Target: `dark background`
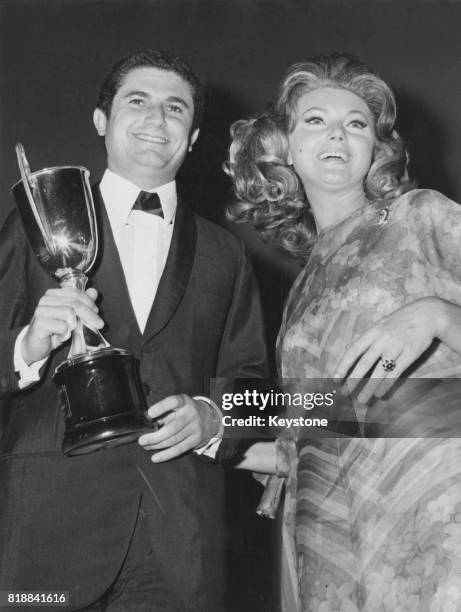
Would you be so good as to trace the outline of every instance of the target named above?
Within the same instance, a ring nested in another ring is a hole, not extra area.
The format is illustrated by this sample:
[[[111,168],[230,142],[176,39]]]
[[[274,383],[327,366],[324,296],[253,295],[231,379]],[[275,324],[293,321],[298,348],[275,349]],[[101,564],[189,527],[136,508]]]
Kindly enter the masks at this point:
[[[461,4],[453,1],[371,0],[319,0],[315,1],[277,0],[184,0],[1,0],[0,5],[1,61],[1,139],[0,214],[4,215],[12,204],[8,197],[8,188],[18,177],[13,148],[17,140],[23,141],[34,169],[48,165],[69,163],[87,165],[96,179],[104,168],[104,155],[91,123],[91,115],[99,86],[109,66],[122,56],[145,46],[166,48],[187,58],[206,83],[209,91],[208,110],[201,141],[193,161],[202,165],[202,175],[196,187],[199,195],[210,194],[209,177],[222,186],[220,166],[227,143],[228,124],[233,120],[261,110],[274,93],[282,74],[289,65],[314,53],[337,50],[355,53],[380,72],[396,91],[399,104],[401,132],[408,138],[416,172],[424,184],[441,189],[455,199],[461,192],[460,102],[461,98]],[[222,201],[222,192],[219,202],[201,202],[202,209],[214,216]]]
[[[200,74],[208,89],[207,111],[200,138],[182,173],[181,181],[187,186],[194,208],[211,219],[224,223],[223,212],[232,195],[221,165],[227,154],[229,124],[234,120],[258,112],[274,94],[281,76],[290,64],[320,52],[343,51],[354,53],[381,73],[396,91],[399,110],[399,130],[408,142],[412,161],[412,171],[420,186],[436,188],[455,200],[461,200],[461,3],[454,1],[414,0],[298,0],[185,0],[0,0],[0,65],[1,69],[0,118],[0,224],[13,205],[8,188],[19,178],[13,146],[18,140],[24,144],[33,171],[51,165],[75,164],[88,166],[95,181],[104,170],[104,149],[92,126],[91,116],[99,87],[109,67],[121,57],[140,47],[162,47],[185,57]],[[276,583],[275,568],[270,559],[275,537],[270,523],[254,518],[253,509],[259,493],[250,481],[232,473],[230,478],[229,527],[232,536],[231,557],[234,566],[230,596],[235,610],[272,612],[272,589]],[[235,230],[245,238],[253,257],[262,292],[270,343],[273,347],[285,295],[300,264],[258,241],[250,229],[240,226]]]

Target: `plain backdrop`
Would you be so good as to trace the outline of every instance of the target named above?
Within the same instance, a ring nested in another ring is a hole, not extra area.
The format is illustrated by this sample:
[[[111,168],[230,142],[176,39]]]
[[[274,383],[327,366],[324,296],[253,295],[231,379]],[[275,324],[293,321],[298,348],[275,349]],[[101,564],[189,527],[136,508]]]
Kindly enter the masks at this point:
[[[167,49],[183,56],[191,63],[208,87],[208,110],[200,144],[195,153],[194,168],[201,165],[204,171],[198,180],[197,194],[208,197],[205,179],[219,181],[221,162],[225,155],[229,122],[259,111],[272,96],[286,68],[292,63],[319,52],[345,51],[354,53],[381,73],[396,91],[400,113],[400,129],[409,142],[414,169],[422,184],[440,189],[453,198],[461,198],[461,39],[459,32],[461,21],[461,3],[452,1],[415,0],[316,0],[232,0],[2,0],[0,4],[1,136],[0,214],[3,218],[12,203],[8,196],[8,188],[18,177],[14,152],[15,141],[23,141],[34,170],[48,165],[71,164],[87,165],[96,180],[104,167],[104,153],[92,126],[91,115],[99,87],[108,69],[116,60],[136,49],[150,46]],[[200,207],[207,212],[211,205],[202,203]],[[222,198],[212,208],[223,206]]]
[[[339,51],[354,53],[380,73],[396,92],[399,109],[399,130],[408,141],[412,162],[412,171],[420,186],[436,188],[455,200],[461,200],[461,4],[455,1],[415,0],[184,0],[0,0],[0,222],[14,205],[8,189],[19,177],[14,151],[15,142],[23,142],[33,171],[46,166],[75,164],[89,167],[93,181],[99,179],[105,164],[104,148],[93,127],[91,117],[100,84],[112,63],[133,50],[146,47],[164,48],[187,58],[207,86],[207,109],[201,136],[181,175],[194,209],[217,222],[224,222],[224,209],[233,196],[221,168],[226,155],[230,122],[263,110],[287,67],[316,53]],[[230,506],[235,519],[229,521],[239,573],[235,599],[235,609],[270,612],[273,572],[267,562],[271,529],[253,521],[254,489],[237,485]],[[274,345],[285,296],[300,264],[282,255],[278,249],[263,245],[249,228],[240,227],[236,230],[244,237],[252,253],[263,296],[270,346]],[[241,563],[242,555],[247,554],[248,564]]]

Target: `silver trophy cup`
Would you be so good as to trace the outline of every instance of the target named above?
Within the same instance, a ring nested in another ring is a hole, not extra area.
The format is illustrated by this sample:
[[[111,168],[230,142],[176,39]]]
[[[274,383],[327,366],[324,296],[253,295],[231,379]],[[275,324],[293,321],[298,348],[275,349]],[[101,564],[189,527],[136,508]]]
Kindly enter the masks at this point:
[[[152,432],[153,424],[146,414],[147,409],[137,368],[137,360],[125,350],[111,347],[97,329],[91,329],[78,320],[76,329],[72,332],[70,352],[67,359],[56,368],[53,379],[60,389],[67,418],[62,451],[67,455],[83,454],[133,441],[146,429]],[[86,274],[95,262],[98,245],[97,225],[87,169],[82,167],[53,167],[31,173],[22,144],[17,144],[16,149],[21,180],[11,188],[27,238],[39,262],[49,275],[57,279],[62,287],[69,286],[84,290],[87,282]]]

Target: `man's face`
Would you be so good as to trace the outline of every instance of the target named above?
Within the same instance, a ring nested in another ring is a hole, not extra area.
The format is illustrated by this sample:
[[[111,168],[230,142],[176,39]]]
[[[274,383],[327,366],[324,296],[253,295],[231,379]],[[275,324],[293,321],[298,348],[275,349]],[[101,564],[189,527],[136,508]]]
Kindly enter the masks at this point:
[[[194,105],[190,86],[183,78],[173,72],[152,67],[140,67],[133,70],[126,75],[114,98],[109,118],[99,108],[94,111],[94,123],[99,135],[104,136],[108,159],[108,168],[144,189],[151,189],[174,179],[183,161],[188,150],[197,139],[198,129],[191,133],[194,111]]]

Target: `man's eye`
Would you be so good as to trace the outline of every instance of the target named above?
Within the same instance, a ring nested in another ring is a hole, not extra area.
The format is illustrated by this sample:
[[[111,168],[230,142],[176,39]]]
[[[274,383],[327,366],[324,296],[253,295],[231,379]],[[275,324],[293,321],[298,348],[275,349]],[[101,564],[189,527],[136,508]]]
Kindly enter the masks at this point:
[[[144,104],[144,100],[141,98],[133,98],[129,100],[130,105],[138,106],[142,106]]]
[[[175,113],[182,113],[182,107],[179,105],[175,104],[172,104],[168,105],[168,110]]]

